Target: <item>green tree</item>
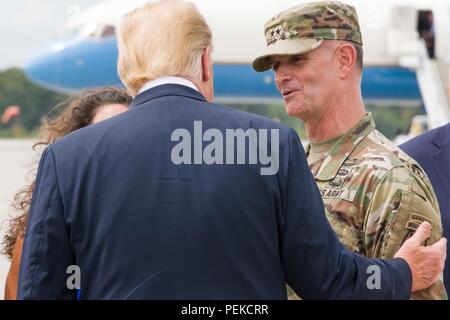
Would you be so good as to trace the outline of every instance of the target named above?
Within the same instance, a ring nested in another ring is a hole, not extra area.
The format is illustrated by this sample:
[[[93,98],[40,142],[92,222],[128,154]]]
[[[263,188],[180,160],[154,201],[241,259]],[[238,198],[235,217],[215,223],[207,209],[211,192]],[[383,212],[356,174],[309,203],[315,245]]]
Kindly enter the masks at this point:
[[[21,124],[25,130],[29,132],[37,128],[40,124],[41,118],[46,115],[50,109],[68,97],[37,86],[26,78],[22,70],[18,69],[9,69],[0,73],[0,116],[9,105],[17,105],[21,107]],[[5,134],[8,128],[0,127]]]

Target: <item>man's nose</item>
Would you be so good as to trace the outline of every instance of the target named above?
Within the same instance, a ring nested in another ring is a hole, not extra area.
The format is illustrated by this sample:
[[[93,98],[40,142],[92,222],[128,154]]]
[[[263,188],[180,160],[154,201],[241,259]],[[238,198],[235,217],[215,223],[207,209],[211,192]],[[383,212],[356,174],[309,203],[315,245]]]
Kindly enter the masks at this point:
[[[275,72],[275,80],[277,88],[280,89],[283,83],[289,81],[291,78],[291,73],[287,64],[281,63],[278,66],[276,71]]]

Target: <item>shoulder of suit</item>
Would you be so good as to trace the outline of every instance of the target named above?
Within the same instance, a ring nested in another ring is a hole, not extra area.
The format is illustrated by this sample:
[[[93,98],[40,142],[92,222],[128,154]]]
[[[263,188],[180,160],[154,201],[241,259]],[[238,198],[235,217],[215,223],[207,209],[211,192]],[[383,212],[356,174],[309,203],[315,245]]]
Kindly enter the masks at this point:
[[[400,148],[404,150],[409,154],[413,156],[425,154],[428,154],[430,149],[430,143],[435,140],[441,145],[445,146],[450,144],[450,123],[446,124],[446,125],[436,128],[430,130],[416,137],[415,137],[401,145]]]
[[[450,121],[449,123],[445,125],[435,129],[437,131],[436,132],[433,136],[434,139],[435,137],[440,140],[441,144],[441,146],[446,148],[450,148]]]

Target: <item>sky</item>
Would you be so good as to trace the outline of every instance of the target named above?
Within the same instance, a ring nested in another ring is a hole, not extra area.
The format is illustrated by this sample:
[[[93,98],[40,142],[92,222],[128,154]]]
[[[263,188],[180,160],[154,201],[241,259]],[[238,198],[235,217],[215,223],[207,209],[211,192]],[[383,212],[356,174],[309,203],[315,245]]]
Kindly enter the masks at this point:
[[[9,0],[1,2],[0,19],[0,71],[12,67],[23,67],[33,56],[33,55],[50,44],[63,39],[67,39],[71,35],[66,26],[68,18],[84,9],[103,1],[99,0]]]

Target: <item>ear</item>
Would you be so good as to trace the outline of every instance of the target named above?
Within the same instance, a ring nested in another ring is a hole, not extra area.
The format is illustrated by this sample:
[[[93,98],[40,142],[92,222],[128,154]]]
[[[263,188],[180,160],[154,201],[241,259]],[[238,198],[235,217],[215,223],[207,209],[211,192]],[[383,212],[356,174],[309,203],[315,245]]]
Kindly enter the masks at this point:
[[[352,72],[356,66],[356,59],[357,53],[355,48],[350,42],[344,42],[338,46],[336,50],[336,62],[339,74],[339,76],[343,79],[347,78]]]
[[[212,61],[211,60],[211,50],[209,46],[205,48],[205,49],[202,56],[202,81],[206,82],[210,80],[212,76],[210,68],[211,66]]]

